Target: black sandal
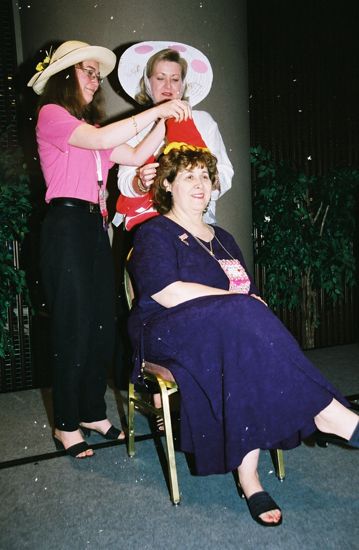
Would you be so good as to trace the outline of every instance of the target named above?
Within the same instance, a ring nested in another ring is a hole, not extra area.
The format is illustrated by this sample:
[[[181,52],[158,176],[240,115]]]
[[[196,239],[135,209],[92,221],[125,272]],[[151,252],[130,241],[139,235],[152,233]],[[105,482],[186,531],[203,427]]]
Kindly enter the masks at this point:
[[[327,447],[329,443],[357,449],[359,448],[359,421],[350,439],[348,440],[334,434],[321,432],[319,429],[315,433],[315,440],[317,445],[321,447]]]
[[[89,458],[93,456],[94,455],[78,456],[81,453],[91,449],[88,444],[84,441],[78,443],[71,446],[66,449],[65,448],[63,444],[59,439],[54,436],[53,435],[53,439],[57,450],[64,451],[70,456],[73,458],[82,459]]]
[[[261,525],[267,527],[274,527],[279,526],[282,522],[282,515],[278,522],[267,522],[258,517],[262,514],[270,511],[271,510],[278,510],[281,512],[280,508],[267,492],[262,491],[253,494],[250,498],[246,499],[250,514],[255,521]]]
[[[100,435],[105,439],[110,441],[119,439],[120,440],[124,440],[125,438],[118,439],[121,433],[121,431],[112,425],[111,426],[105,434],[97,430],[80,425],[80,428],[85,436],[87,437],[91,435],[91,431],[95,432]]]
[[[165,430],[163,417],[162,417],[155,415],[154,423],[156,431],[159,432],[163,433]]]

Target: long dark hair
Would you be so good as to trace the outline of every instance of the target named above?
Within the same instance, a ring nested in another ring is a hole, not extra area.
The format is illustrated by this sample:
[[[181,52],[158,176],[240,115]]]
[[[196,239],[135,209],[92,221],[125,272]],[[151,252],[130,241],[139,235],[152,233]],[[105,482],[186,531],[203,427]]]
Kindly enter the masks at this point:
[[[94,96],[92,102],[88,104],[84,102],[76,74],[75,66],[72,66],[51,76],[47,82],[39,101],[38,110],[43,106],[47,104],[56,104],[62,106],[71,114],[79,119],[84,120],[90,124],[98,124],[104,119],[103,102],[103,95],[100,86]]]
[[[219,189],[219,185],[217,165],[217,158],[209,152],[200,149],[192,150],[184,146],[177,149],[172,149],[169,153],[161,155],[158,160],[159,164],[153,186],[154,205],[160,214],[165,214],[169,212],[172,206],[172,195],[165,189],[165,180],[172,183],[180,171],[198,166],[207,168],[212,185],[212,190]]]

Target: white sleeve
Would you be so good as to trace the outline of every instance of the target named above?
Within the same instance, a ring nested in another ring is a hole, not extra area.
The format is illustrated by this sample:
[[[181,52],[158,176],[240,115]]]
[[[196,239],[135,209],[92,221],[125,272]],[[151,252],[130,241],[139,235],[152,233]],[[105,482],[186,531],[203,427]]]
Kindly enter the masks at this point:
[[[125,166],[119,165],[118,172],[118,187],[121,193],[122,194],[129,197],[135,197],[139,195],[134,191],[132,183],[136,172],[136,167],[132,166]]]
[[[211,199],[207,211],[204,216],[204,220],[208,223],[216,223],[215,211],[216,209],[216,202],[218,198],[231,188],[234,172],[233,167],[228,157],[224,143],[217,124],[211,116],[210,114],[204,111],[193,111],[193,118],[198,129],[210,151],[217,157],[217,164],[220,186],[220,191],[212,191]]]
[[[234,171],[230,160],[229,159],[224,143],[217,124],[211,116],[210,114],[204,111],[193,111],[193,117],[196,125],[205,142],[212,154],[216,156],[218,162],[217,165],[220,183],[220,191],[219,196],[222,195],[231,188]]]
[[[119,189],[122,194],[129,197],[136,197],[140,195],[134,191],[133,186],[133,179],[136,173],[137,168],[133,166],[119,165],[117,179]],[[139,144],[150,131],[153,125],[151,124],[144,129],[140,132],[133,138],[126,143],[134,147]]]

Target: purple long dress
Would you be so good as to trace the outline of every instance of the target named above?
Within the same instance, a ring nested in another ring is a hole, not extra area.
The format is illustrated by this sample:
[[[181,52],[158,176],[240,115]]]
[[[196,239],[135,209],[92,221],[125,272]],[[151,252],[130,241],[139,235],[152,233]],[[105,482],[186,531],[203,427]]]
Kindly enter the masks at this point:
[[[137,302],[130,315],[129,332],[135,351],[134,380],[139,374],[139,366],[142,352],[147,360],[163,364],[171,370],[179,386],[181,395],[181,449],[194,454],[197,473],[201,475],[230,472],[238,467],[247,453],[254,449],[290,449],[300,444],[301,439],[311,434],[315,429],[313,417],[335,398],[347,405],[345,400],[302,353],[296,341],[270,309],[249,294],[256,291],[253,281],[248,295],[238,294],[197,298],[171,308],[163,308],[150,297],[175,281],[195,282],[223,289],[229,289],[229,280],[215,258],[211,257],[182,227],[165,217],[160,216],[141,225],[136,234],[129,270],[134,280]],[[216,235],[227,251],[245,267],[241,252],[231,235],[215,225]],[[230,257],[214,238],[212,242],[216,258],[223,259]]]

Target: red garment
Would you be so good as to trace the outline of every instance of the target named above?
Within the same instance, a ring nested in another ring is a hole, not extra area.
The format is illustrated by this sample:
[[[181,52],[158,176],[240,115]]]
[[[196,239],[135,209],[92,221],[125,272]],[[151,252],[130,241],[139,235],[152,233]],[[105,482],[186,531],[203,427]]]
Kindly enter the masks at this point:
[[[135,226],[159,214],[153,205],[153,196],[152,191],[150,191],[142,196],[134,197],[128,197],[124,195],[120,195],[116,204],[116,211],[124,215],[125,229],[130,230]],[[186,144],[193,147],[206,148],[206,145],[193,120],[194,119],[190,119],[179,122],[172,118],[166,121],[166,134],[165,141],[167,146],[171,143]],[[144,164],[156,162],[156,158],[152,155]]]
[[[193,119],[189,119],[178,122],[174,118],[166,120],[166,143],[167,145],[173,142],[177,142],[200,148],[207,148],[206,144],[203,139],[196,126]]]
[[[124,215],[125,219],[124,220],[126,230],[130,230],[135,226],[149,219],[158,215],[157,211],[153,206],[153,198],[152,191],[150,191],[142,196],[134,197],[128,197],[124,195],[120,195],[116,204],[116,211]]]

